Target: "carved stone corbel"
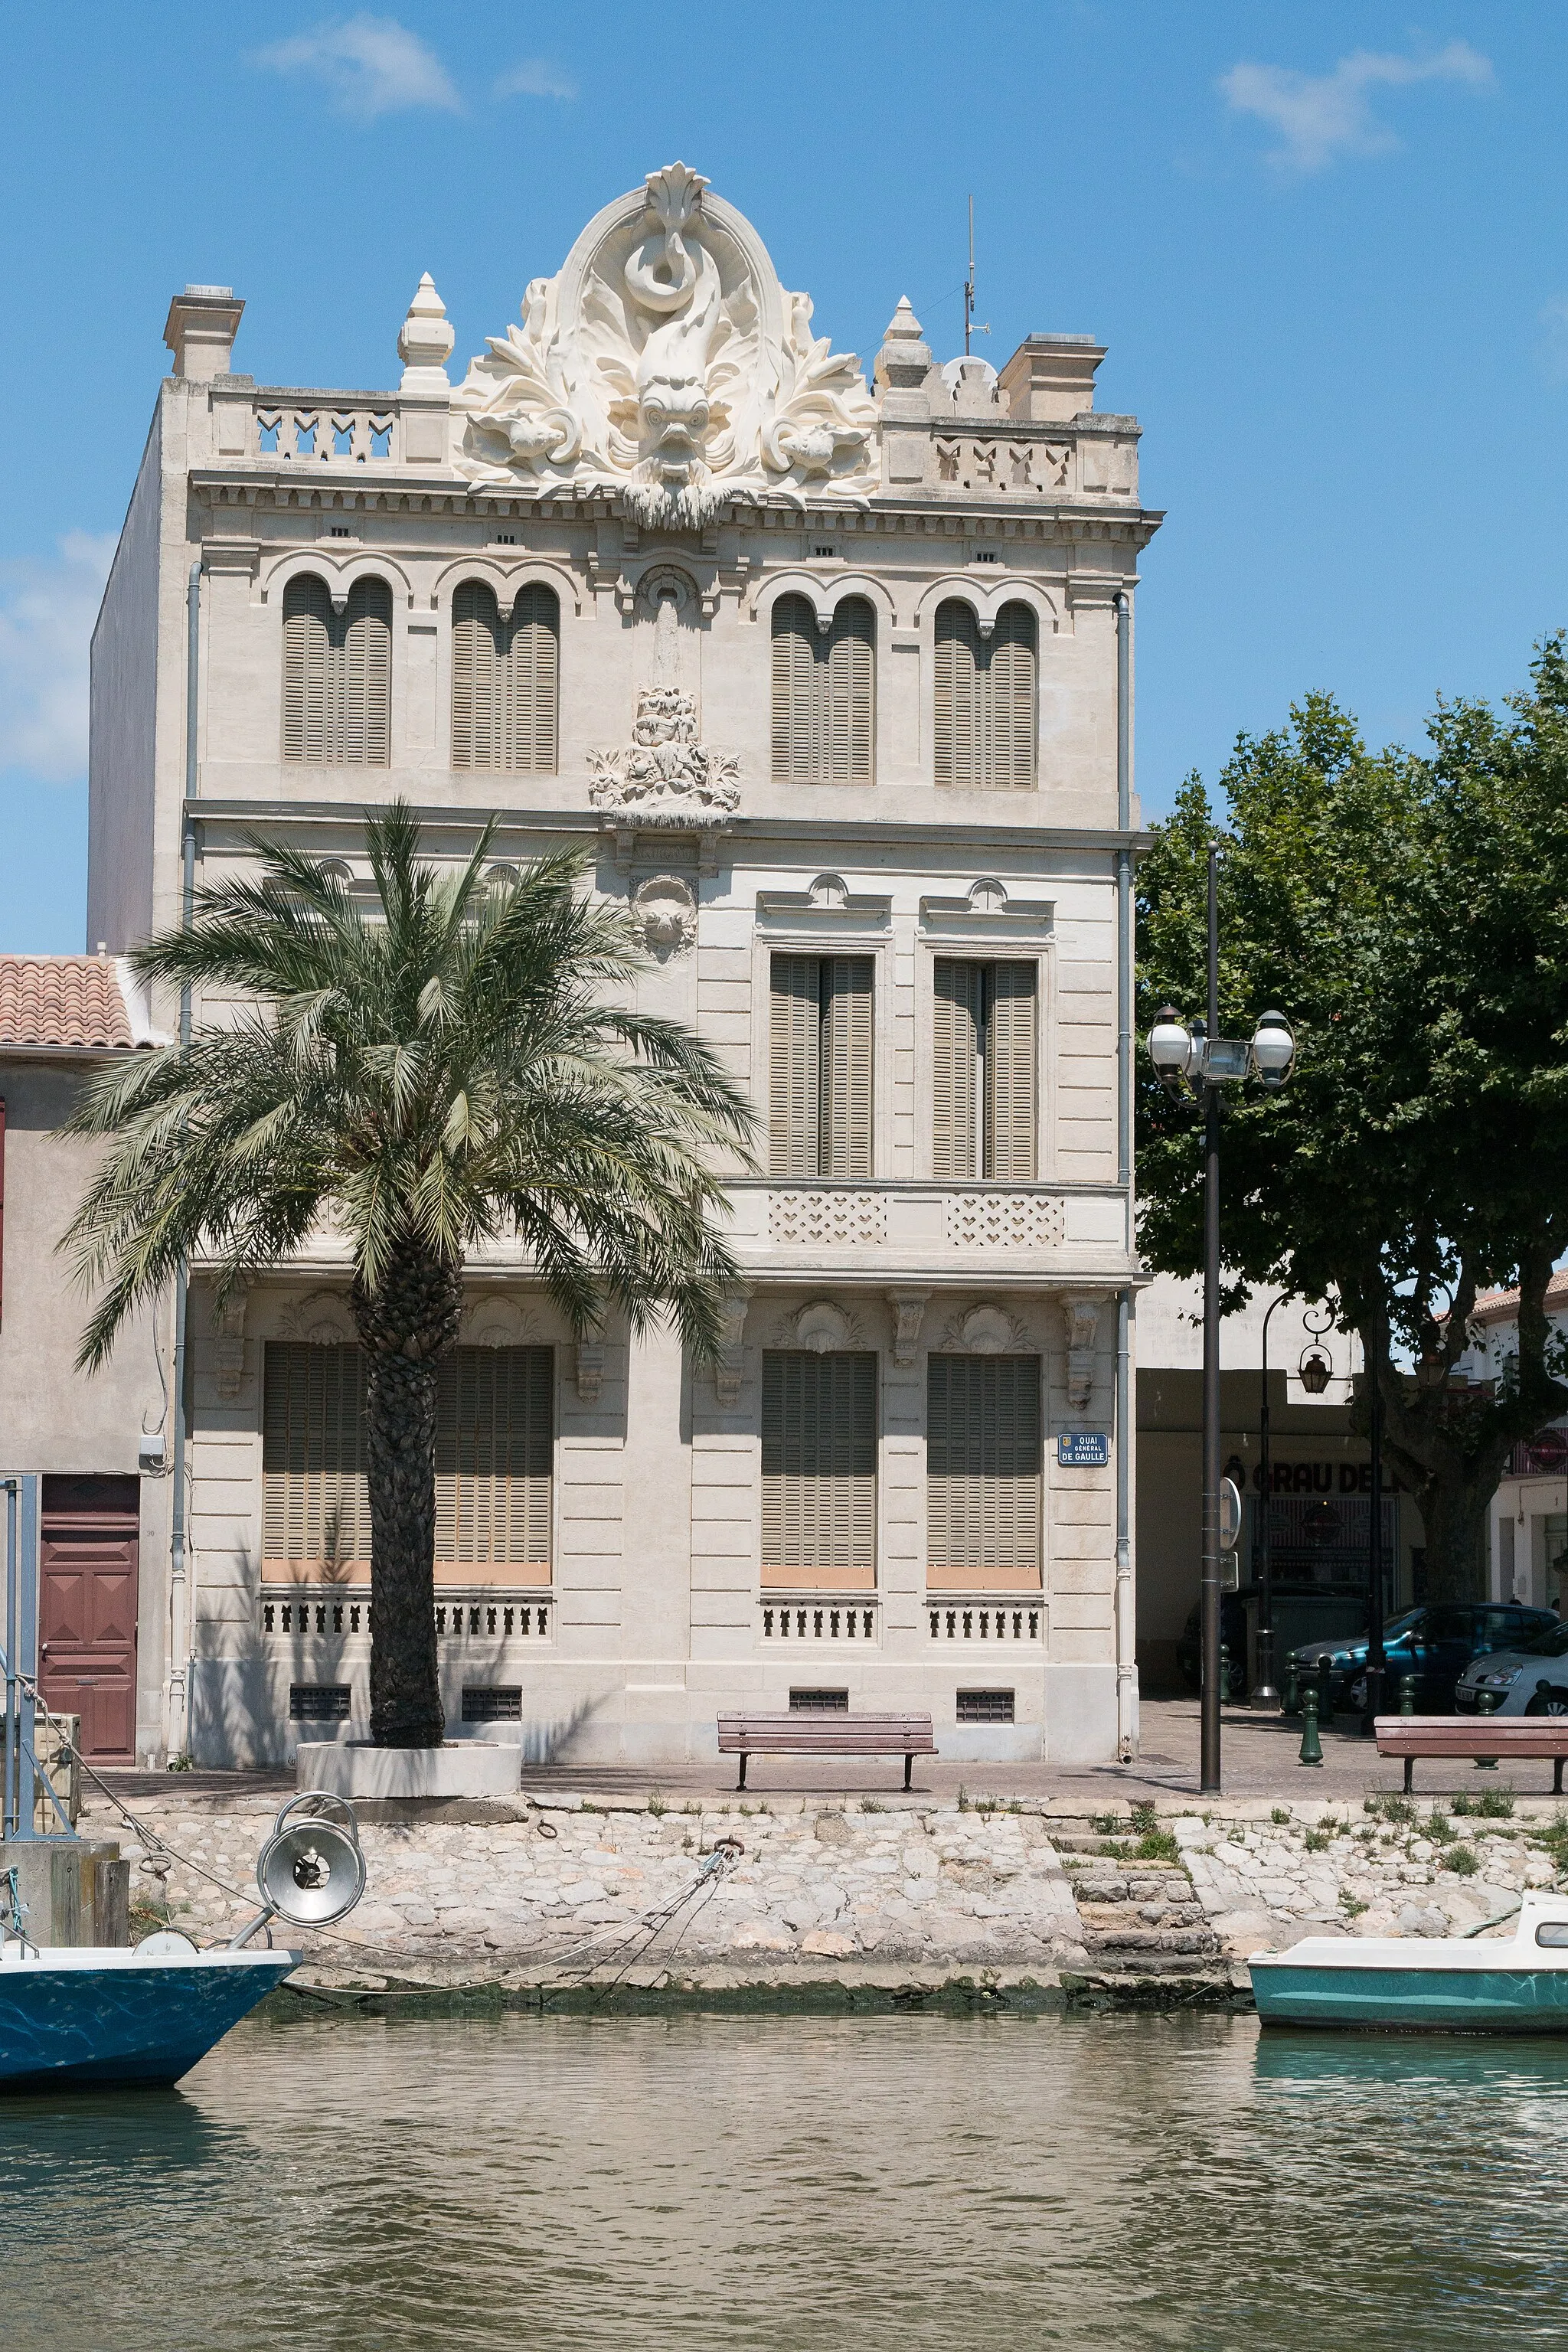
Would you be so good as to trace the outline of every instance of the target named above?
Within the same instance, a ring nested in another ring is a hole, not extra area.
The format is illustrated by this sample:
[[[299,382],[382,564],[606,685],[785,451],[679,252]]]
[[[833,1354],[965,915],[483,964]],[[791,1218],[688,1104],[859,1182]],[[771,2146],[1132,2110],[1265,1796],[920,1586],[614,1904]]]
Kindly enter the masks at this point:
[[[743,1334],[751,1297],[746,1291],[728,1294],[721,1307],[723,1328],[713,1374],[717,1402],[722,1410],[734,1410],[739,1404],[743,1375]]]
[[[902,1366],[912,1366],[917,1360],[918,1344],[925,1310],[931,1295],[928,1291],[898,1291],[888,1294],[888,1301],[894,1312],[895,1325],[893,1353],[895,1362]]]
[[[236,1281],[220,1308],[215,1307],[213,1317],[215,1382],[217,1397],[225,1402],[237,1400],[244,1372],[244,1330],[248,1297],[248,1284],[242,1279]]]
[[[593,1404],[600,1402],[603,1382],[605,1349],[603,1340],[597,1337],[578,1340],[575,1349],[575,1384],[579,1402]]]
[[[1103,1301],[1099,1297],[1070,1296],[1063,1299],[1068,1340],[1067,1380],[1068,1405],[1074,1412],[1082,1412],[1089,1406],[1093,1388],[1097,1331]]]

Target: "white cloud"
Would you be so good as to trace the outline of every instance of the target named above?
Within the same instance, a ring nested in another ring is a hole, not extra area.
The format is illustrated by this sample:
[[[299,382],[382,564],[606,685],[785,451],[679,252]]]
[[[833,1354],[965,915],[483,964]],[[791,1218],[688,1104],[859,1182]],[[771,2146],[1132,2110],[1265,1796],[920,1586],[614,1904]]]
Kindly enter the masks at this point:
[[[1239,63],[1217,84],[1234,111],[1253,115],[1274,126],[1283,143],[1270,152],[1269,161],[1286,170],[1304,173],[1321,170],[1341,154],[1373,154],[1396,148],[1401,142],[1373,111],[1370,93],[1381,87],[1402,87],[1426,81],[1449,81],[1478,89],[1489,87],[1493,79],[1490,61],[1461,39],[1424,58],[1361,50],[1342,58],[1330,74],[1313,76],[1276,67]]]
[[[55,559],[14,561],[0,566],[0,769],[16,769],[53,781],[73,781],[84,772],[87,759],[89,641],[116,543],[116,535],[72,531],[60,540]]]
[[[437,55],[424,40],[394,20],[363,14],[342,22],[325,22],[310,31],[249,53],[248,62],[262,68],[315,79],[328,88],[337,110],[367,123],[386,113],[423,108],[459,111],[458,95]]]
[[[577,86],[570,77],[542,59],[528,59],[521,62],[498,78],[493,86],[495,96],[501,98],[516,95],[568,100],[577,97]]]

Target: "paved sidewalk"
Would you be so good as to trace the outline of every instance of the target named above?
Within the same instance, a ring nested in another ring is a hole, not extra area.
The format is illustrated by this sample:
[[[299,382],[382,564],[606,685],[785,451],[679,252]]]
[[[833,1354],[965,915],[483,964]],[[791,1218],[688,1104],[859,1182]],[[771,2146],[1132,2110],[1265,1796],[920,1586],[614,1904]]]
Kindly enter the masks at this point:
[[[969,1798],[1074,1799],[1091,1806],[1124,1800],[1156,1801],[1167,1811],[1199,1787],[1199,1709],[1195,1698],[1143,1700],[1141,1756],[1131,1765],[1002,1764],[917,1759],[912,1796],[903,1797],[900,1759],[811,1762],[785,1758],[752,1758],[746,1800],[751,1802],[811,1794],[868,1797],[890,1806]],[[1350,1717],[1322,1735],[1324,1764],[1304,1769],[1299,1762],[1300,1723],[1226,1707],[1223,1730],[1223,1795],[1236,1799],[1342,1799],[1401,1789],[1404,1770],[1397,1759],[1381,1759]],[[674,1801],[736,1801],[733,1763],[716,1760],[652,1769],[575,1763],[524,1764],[523,1789],[543,1797],[558,1792],[643,1801],[654,1790]],[[199,1770],[186,1774],[105,1772],[106,1783],[128,1801],[180,1794],[201,1804],[247,1796],[282,1801],[295,1787],[289,1771],[230,1773]],[[1423,1759],[1417,1768],[1417,1793],[1425,1799],[1496,1785],[1496,1777],[1468,1763]],[[1550,1765],[1527,1762],[1503,1776],[1521,1795],[1546,1796],[1552,1788]]]

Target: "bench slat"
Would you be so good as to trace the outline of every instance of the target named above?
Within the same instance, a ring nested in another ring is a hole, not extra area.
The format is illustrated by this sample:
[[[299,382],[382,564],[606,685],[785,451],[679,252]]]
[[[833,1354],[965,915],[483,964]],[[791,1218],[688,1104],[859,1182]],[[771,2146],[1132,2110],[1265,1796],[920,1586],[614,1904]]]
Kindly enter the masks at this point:
[[[1568,1755],[1568,1717],[1516,1718],[1481,1717],[1396,1717],[1375,1719],[1376,1742],[1381,1752],[1390,1755],[1465,1756],[1513,1754],[1528,1758],[1552,1759]]]

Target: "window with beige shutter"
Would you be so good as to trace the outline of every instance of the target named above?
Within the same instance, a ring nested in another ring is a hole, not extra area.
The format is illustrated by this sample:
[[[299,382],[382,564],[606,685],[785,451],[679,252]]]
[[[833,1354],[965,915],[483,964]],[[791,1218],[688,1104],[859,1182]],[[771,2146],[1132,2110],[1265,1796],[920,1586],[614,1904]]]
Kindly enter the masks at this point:
[[[868,1351],[763,1350],[762,1408],[763,1528],[762,1584],[799,1589],[869,1589],[876,1581],[877,1357]]]
[[[935,783],[947,788],[990,791],[1034,789],[1037,779],[1037,625],[1032,609],[1016,601],[1002,606],[989,636],[983,635],[971,605],[952,598],[939,604],[935,618],[933,749]]]
[[[509,617],[503,620],[493,587],[484,581],[461,583],[452,600],[452,763],[455,769],[554,773],[557,765],[559,601],[552,588],[535,582],[520,589]]]
[[[770,1165],[773,1175],[786,1178],[867,1178],[872,1174],[874,960],[871,956],[820,956],[777,953],[772,957],[770,999]]]
[[[392,595],[385,583],[374,578],[357,580],[349,590],[342,613],[335,612],[325,580],[303,573],[287,583],[283,609],[282,752],[286,762],[328,766],[386,765],[390,759]]]
[[[933,1174],[939,1178],[1032,1181],[1037,1174],[1037,967],[1034,961],[936,959],[933,971],[932,1105]]]
[[[1041,1584],[1042,1440],[1040,1359],[1037,1355],[932,1354],[928,1360],[927,1476],[928,1584],[933,1591],[1037,1590]]]
[[[793,593],[777,599],[772,615],[773,654],[772,772],[774,782],[869,784],[873,779],[875,717],[875,614],[868,600],[853,596],[839,601],[827,629],[821,629],[810,600]]]
[[[447,1581],[539,1583],[550,1581],[553,1430],[553,1356],[551,1348],[458,1348],[440,1367],[437,1398],[436,1560]],[[369,1572],[371,1529],[364,1445],[364,1359],[359,1347],[268,1341],[265,1351],[263,1417],[263,1572],[303,1581]]]

